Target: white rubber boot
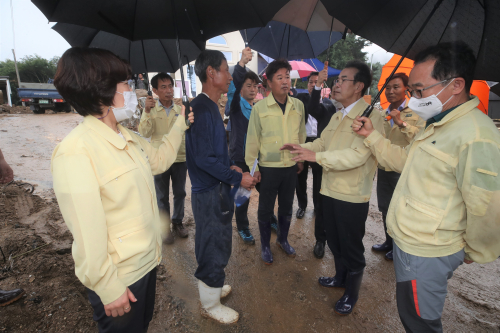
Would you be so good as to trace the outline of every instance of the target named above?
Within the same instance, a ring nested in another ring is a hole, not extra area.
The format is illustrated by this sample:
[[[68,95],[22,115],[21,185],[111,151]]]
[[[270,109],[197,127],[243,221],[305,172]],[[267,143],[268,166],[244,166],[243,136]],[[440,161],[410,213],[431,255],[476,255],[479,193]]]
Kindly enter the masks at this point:
[[[221,304],[220,301],[222,290],[222,288],[212,288],[208,286],[200,280],[199,280],[198,284],[200,296],[201,308],[201,312],[202,316],[213,319],[218,322],[222,324],[231,324],[237,322],[239,318],[239,314],[234,310]]]
[[[227,296],[231,293],[232,289],[230,285],[224,285],[222,288],[221,294],[221,298],[225,298]]]

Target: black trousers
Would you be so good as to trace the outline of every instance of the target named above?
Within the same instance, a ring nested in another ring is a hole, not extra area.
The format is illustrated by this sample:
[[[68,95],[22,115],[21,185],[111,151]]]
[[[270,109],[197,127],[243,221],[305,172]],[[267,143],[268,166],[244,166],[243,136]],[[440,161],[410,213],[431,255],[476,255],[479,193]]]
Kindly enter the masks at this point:
[[[169,192],[170,178],[172,182],[172,189],[174,197],[174,208],[172,216],[172,222],[176,224],[181,224],[184,217],[184,209],[186,193],[185,188],[186,183],[187,167],[186,162],[178,162],[173,164],[167,171],[162,174],[156,175],[154,177],[155,186],[157,197],[157,201],[159,209],[170,213]]]
[[[235,215],[237,227],[238,230],[248,229],[249,227],[248,212],[248,208],[250,200],[249,198],[246,203],[240,206],[235,208]],[[248,166],[247,166],[245,162],[238,161],[234,161],[234,164],[240,168],[241,168],[244,173],[246,172],[250,172],[250,170]]]
[[[322,173],[323,169],[318,163],[304,161],[304,169],[297,177],[296,192],[299,208],[306,209],[308,202],[307,193],[307,189],[308,167],[310,166],[312,170],[313,178],[313,198],[314,210],[317,211],[317,206],[320,200],[320,193],[322,177]],[[313,142],[316,138],[307,137],[306,142]]]
[[[118,317],[107,316],[104,309],[104,305],[101,301],[100,297],[93,291],[87,288],[87,292],[90,303],[94,310],[93,319],[98,323],[98,331],[101,333],[138,333],[147,332],[149,324],[153,316],[155,303],[156,281],[156,277],[157,269],[155,268],[138,281],[128,287],[137,299],[137,302],[130,302],[131,309],[130,312]]]
[[[379,210],[382,214],[385,232],[387,241],[392,241],[392,238],[387,234],[386,218],[390,203],[395,189],[397,185],[398,181],[400,177],[400,173],[394,172],[390,172],[378,169],[377,174],[377,190],[378,206]]]
[[[361,271],[366,265],[364,254],[365,249],[362,241],[365,234],[365,223],[367,218],[369,207],[369,202],[363,203],[352,203],[335,199],[322,194],[323,213],[328,245],[336,260],[340,260],[350,271]]]
[[[224,270],[227,264],[231,254],[232,242],[232,225],[231,223],[234,210],[234,202],[230,195],[230,185],[222,183],[209,191],[200,193],[192,193],[191,199],[193,214],[196,226],[195,245],[195,254],[198,265],[195,273],[195,277],[203,282],[207,285],[214,288],[220,288],[224,286],[225,274]]]
[[[278,168],[264,167],[260,166],[261,177],[258,213],[258,221],[269,221],[274,214],[274,209],[276,198],[278,196],[278,216],[287,216],[292,215],[293,203],[295,189],[297,177],[297,166],[295,165],[291,167]]]

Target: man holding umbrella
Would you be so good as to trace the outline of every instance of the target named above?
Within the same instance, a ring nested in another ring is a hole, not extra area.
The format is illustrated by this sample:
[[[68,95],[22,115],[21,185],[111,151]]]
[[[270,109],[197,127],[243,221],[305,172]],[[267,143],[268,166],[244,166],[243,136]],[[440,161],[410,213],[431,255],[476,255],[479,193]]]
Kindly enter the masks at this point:
[[[231,290],[230,286],[224,286],[225,274],[224,270],[231,254],[232,232],[233,201],[230,195],[231,185],[240,186],[249,189],[255,186],[256,180],[247,172],[242,174],[242,170],[234,166],[230,166],[230,162],[224,125],[220,115],[217,103],[221,95],[228,92],[232,79],[225,57],[220,51],[206,50],[199,55],[195,64],[195,71],[202,84],[202,93],[191,102],[192,110],[196,114],[197,122],[186,134],[186,157],[192,188],[192,209],[196,226],[195,253],[198,264],[195,276],[198,280],[202,315],[215,320],[223,324],[231,324],[238,320],[239,314],[231,308],[224,306],[220,303],[220,298],[226,296]]]
[[[418,132],[424,127],[425,123],[422,119],[407,106],[406,92],[408,88],[408,76],[404,73],[395,73],[388,83],[384,92],[390,105],[386,111],[386,115],[392,118],[384,122],[384,127],[385,135],[393,144],[405,147],[410,143]],[[393,260],[392,243],[392,239],[387,232],[386,221],[387,213],[392,196],[398,181],[400,177],[400,173],[394,172],[379,165],[377,176],[377,193],[378,207],[382,215],[386,239],[384,243],[372,245],[372,251],[388,252],[385,255],[386,260]]]
[[[153,87],[153,91],[159,98],[158,102],[155,102],[152,96],[148,96],[145,103],[145,106],[138,129],[139,133],[146,138],[151,137],[151,143],[154,147],[158,147],[162,142],[162,137],[170,132],[181,112],[181,106],[173,104],[174,82],[171,76],[166,73],[160,72],[152,78],[151,82]],[[157,201],[159,209],[170,214],[169,191],[169,184],[171,179],[174,198],[174,208],[172,218],[172,231],[168,233],[165,243],[170,244],[174,243],[174,233],[183,239],[189,236],[182,223],[184,215],[184,205],[186,194],[185,188],[187,171],[185,149],[185,140],[183,135],[183,139],[179,149],[175,163],[165,172],[154,176],[155,188],[157,195]]]
[[[308,93],[298,94],[297,98],[301,100],[306,107],[306,129],[307,135],[306,142],[312,142],[318,138],[329,123],[332,116],[337,110],[332,104],[325,104],[321,95],[321,91],[323,84],[328,78],[328,62],[325,62],[324,69],[320,72],[312,72],[308,77]],[[322,219],[320,191],[322,178],[322,168],[318,163],[304,161],[304,171],[298,174],[296,189],[296,193],[299,207],[296,213],[296,217],[300,219],[304,217],[307,204],[307,189],[308,167],[311,166],[313,177],[313,198],[315,217],[315,234],[316,242],[313,252],[315,257],[319,259],[323,259],[326,239],[326,235]]]
[[[335,261],[335,277],[319,277],[319,283],[326,287],[346,288],[344,294],[336,303],[334,309],[338,315],[349,315],[357,302],[365,265],[364,246],[362,241],[365,233],[365,223],[367,219],[374,175],[377,167],[377,161],[368,148],[363,145],[363,137],[353,132],[351,126],[356,117],[362,114],[368,106],[363,97],[372,81],[372,75],[367,65],[359,61],[349,61],[341,72],[333,88],[335,99],[344,106],[332,118],[328,125],[323,131],[320,138],[312,142],[300,145],[287,143],[281,149],[291,150],[291,154],[296,154],[293,160],[303,160],[317,163],[323,167],[323,173],[321,190],[323,219],[329,248],[333,253]],[[371,118],[379,131],[383,132],[383,118],[378,110],[371,113]]]
[[[394,241],[394,263],[397,284],[396,295],[400,318],[407,332],[442,332],[441,316],[447,292],[447,281],[462,263],[486,263],[496,260],[500,254],[500,226],[498,218],[500,214],[500,133],[491,120],[477,108],[479,101],[477,97],[469,97],[476,61],[473,51],[463,42],[437,44],[428,48],[416,55],[414,67],[409,75],[409,85],[411,92],[409,107],[426,122],[425,127],[406,149],[392,144],[373,128],[371,121],[365,117],[357,118],[352,129],[367,139],[363,142],[383,166],[402,173],[393,196],[387,218],[387,228]]]

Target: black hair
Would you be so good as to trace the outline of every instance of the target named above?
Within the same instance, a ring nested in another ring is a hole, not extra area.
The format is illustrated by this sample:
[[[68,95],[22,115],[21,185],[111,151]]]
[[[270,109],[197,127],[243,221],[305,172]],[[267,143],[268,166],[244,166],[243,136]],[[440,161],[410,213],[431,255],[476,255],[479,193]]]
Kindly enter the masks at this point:
[[[345,68],[354,68],[358,70],[358,71],[354,76],[354,81],[353,83],[357,82],[361,82],[364,83],[364,87],[362,91],[362,95],[366,95],[365,94],[367,90],[371,85],[372,81],[372,74],[369,68],[364,62],[357,60],[353,60],[348,62],[345,66]]]
[[[386,81],[389,82],[395,79],[401,79],[405,87],[409,86],[408,85],[409,78],[405,73],[399,72],[400,73],[395,73],[390,80],[387,77]]]
[[[201,52],[197,58],[195,64],[195,72],[198,77],[203,84],[207,81],[206,69],[210,66],[219,72],[222,61],[225,61],[226,59],[222,52],[215,50],[206,50]]]
[[[312,76],[319,76],[319,72],[312,72],[308,75],[307,80],[308,82]]]
[[[132,79],[132,71],[129,63],[121,59],[110,51],[97,48],[91,48],[73,47],[65,51],[59,61],[54,80],[54,84],[61,96],[82,116],[102,114],[101,106],[111,106],[115,96],[118,83]]]
[[[472,50],[464,41],[457,41],[455,42],[438,44],[427,48],[416,55],[414,64],[416,65],[431,60],[436,60],[431,75],[436,80],[441,81],[452,78],[459,77],[464,78],[466,92],[469,93],[473,81],[476,59]]]
[[[287,69],[289,72],[293,69],[289,63],[286,59],[281,58],[281,59],[274,60],[274,61],[269,64],[266,70],[266,76],[268,80],[272,81],[274,74],[279,70],[283,68]]]
[[[157,74],[151,79],[151,84],[154,89],[158,89],[158,81],[161,80],[161,81],[170,80],[173,86],[175,86],[175,84],[173,78],[168,74],[164,72],[161,72]]]
[[[259,77],[256,73],[252,71],[248,71],[245,75],[243,82],[246,82],[247,79],[249,79],[255,83],[255,84],[259,84],[261,81]]]

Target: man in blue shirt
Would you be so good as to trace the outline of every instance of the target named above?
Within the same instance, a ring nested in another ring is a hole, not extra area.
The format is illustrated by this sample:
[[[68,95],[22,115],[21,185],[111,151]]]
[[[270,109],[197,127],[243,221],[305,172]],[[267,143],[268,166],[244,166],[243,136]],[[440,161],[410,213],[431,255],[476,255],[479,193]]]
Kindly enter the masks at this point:
[[[191,102],[192,111],[195,113],[196,125],[191,127],[186,134],[186,155],[187,165],[192,186],[192,194],[191,198],[193,214],[196,226],[195,253],[198,264],[195,276],[199,281],[198,285],[199,289],[202,315],[224,324],[235,323],[240,315],[235,311],[220,304],[220,298],[226,296],[230,291],[230,286],[224,286],[225,274],[224,270],[231,254],[232,232],[233,201],[230,195],[231,186],[241,186],[249,190],[256,185],[256,180],[248,173],[242,173],[242,169],[231,165],[229,157],[224,125],[217,104],[222,94],[227,93],[232,80],[225,57],[220,51],[206,50],[199,55],[195,64],[195,71],[202,84],[202,93]]]

